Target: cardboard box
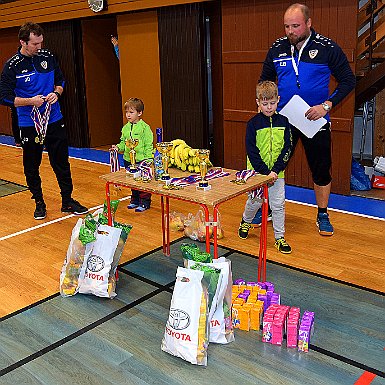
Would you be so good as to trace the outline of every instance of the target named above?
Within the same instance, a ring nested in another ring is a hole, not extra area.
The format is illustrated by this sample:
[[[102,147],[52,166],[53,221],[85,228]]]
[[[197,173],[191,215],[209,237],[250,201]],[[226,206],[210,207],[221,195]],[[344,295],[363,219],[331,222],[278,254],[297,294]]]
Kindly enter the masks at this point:
[[[372,186],[373,188],[384,189],[385,189],[385,176],[381,176],[373,175],[371,180]]]

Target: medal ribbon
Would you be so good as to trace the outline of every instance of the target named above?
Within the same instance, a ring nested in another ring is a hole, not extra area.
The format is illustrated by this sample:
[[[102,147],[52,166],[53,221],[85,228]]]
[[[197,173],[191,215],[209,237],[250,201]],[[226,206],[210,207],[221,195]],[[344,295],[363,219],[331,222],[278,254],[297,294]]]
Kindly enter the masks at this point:
[[[48,124],[51,110],[51,104],[47,103],[46,102],[45,110],[43,114],[44,115],[41,115],[40,110],[35,106],[33,106],[31,113],[31,119],[33,120],[37,134],[41,144],[43,144],[46,134]]]
[[[199,182],[201,179],[200,174],[192,174],[187,177],[177,178],[172,178],[170,182],[170,185],[178,186],[183,187]],[[205,179],[208,180],[226,176],[230,174],[229,172],[225,172],[224,173],[223,168],[215,168],[217,169],[211,168],[207,173]]]
[[[111,172],[115,172],[119,170],[118,152],[118,150],[116,149],[112,149],[112,147],[109,151],[110,159],[110,170]]]

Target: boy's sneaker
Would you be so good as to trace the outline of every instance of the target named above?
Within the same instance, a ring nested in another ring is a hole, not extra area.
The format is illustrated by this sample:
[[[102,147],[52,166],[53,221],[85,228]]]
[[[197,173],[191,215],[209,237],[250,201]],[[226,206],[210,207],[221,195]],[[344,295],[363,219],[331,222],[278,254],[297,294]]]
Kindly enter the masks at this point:
[[[281,238],[276,239],[274,246],[278,249],[277,250],[284,254],[289,254],[293,251],[292,250],[290,246],[287,242],[284,237],[279,237]]]
[[[36,208],[34,212],[34,219],[39,220],[45,219],[47,214],[46,210],[46,206],[43,200],[39,202],[36,202]]]
[[[135,209],[135,212],[142,212],[150,208],[148,205],[141,205]]]
[[[261,226],[262,220],[262,208],[260,208],[255,215],[251,223],[254,227],[258,227]],[[271,221],[272,219],[272,215],[271,210],[269,207],[267,221]]]
[[[71,213],[77,215],[82,215],[88,213],[88,208],[87,208],[84,206],[83,206],[77,201],[71,198],[67,203],[63,203],[61,209],[62,212],[67,213]]]
[[[251,224],[246,222],[242,219],[242,220],[239,227],[238,232],[239,238],[244,239],[246,239],[248,236],[249,231],[252,226]]]
[[[129,209],[135,209],[139,207],[139,204],[135,203],[131,203],[126,207]]]
[[[328,213],[319,213],[317,217],[317,219],[316,223],[319,229],[319,231],[320,235],[327,236],[332,236],[334,232],[333,226],[332,226],[330,222]]]

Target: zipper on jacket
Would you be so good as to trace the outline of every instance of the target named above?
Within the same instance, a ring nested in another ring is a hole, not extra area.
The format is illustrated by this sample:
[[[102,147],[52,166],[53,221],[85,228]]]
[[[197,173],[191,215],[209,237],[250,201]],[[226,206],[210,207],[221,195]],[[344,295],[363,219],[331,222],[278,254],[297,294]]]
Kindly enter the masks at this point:
[[[272,162],[273,142],[273,130],[272,121],[272,117],[269,117],[270,121],[270,148],[269,157],[270,161],[269,164],[269,168],[272,168],[273,165]]]

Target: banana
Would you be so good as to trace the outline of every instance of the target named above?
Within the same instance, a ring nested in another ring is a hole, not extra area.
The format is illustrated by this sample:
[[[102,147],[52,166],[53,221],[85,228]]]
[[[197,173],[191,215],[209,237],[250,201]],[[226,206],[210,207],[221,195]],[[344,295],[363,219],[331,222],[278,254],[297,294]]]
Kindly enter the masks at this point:
[[[199,173],[200,172],[200,168],[199,165],[196,165],[194,168],[196,173]]]
[[[175,162],[178,166],[179,168],[179,163],[183,162],[182,161],[181,157],[180,159],[179,147],[183,144],[180,144],[175,147],[174,154]]]
[[[191,157],[195,157],[196,155],[196,151],[198,150],[191,148],[189,150],[189,156]]]
[[[183,150],[183,157],[185,160],[188,159],[189,155],[189,150],[192,148],[187,145],[186,146]]]
[[[188,145],[185,143],[186,142],[182,143],[178,146],[177,151],[178,149],[178,154],[181,160],[184,160],[184,148]]]
[[[194,166],[190,165],[188,165],[188,170],[189,172],[193,172],[194,170]]]
[[[182,162],[181,165],[181,169],[182,171],[186,171],[187,168],[186,163]]]
[[[185,141],[181,139],[176,139],[172,140],[172,141],[174,149],[175,147],[176,146],[180,144],[184,144],[183,143],[185,144]]]

